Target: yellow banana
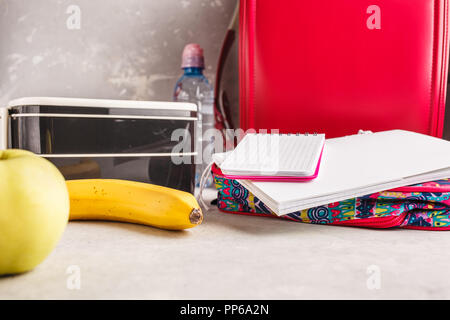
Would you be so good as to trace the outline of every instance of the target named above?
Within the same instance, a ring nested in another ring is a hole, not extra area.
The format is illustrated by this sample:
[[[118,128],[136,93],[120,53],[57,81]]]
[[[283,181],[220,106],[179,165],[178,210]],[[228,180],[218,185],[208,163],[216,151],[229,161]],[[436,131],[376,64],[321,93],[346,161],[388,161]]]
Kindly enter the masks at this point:
[[[71,180],[67,181],[70,199],[70,213],[69,220],[106,220],[128,222],[148,225],[164,229],[179,230],[194,227],[202,222],[203,214],[194,196],[189,193],[165,187],[144,183],[124,180],[104,179],[85,179],[81,180]]]

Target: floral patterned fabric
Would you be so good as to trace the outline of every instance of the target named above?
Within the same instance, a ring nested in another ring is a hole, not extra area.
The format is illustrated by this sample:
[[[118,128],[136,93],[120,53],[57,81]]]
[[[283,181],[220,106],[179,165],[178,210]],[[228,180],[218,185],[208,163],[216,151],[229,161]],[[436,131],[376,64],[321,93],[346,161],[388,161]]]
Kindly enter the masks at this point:
[[[450,229],[450,179],[445,179],[392,190],[380,192],[361,197],[351,199],[288,214],[279,218],[300,222],[323,224],[337,224],[383,228],[388,227],[403,227],[419,229],[434,229],[441,230]],[[276,216],[266,205],[235,180],[223,177],[217,170],[213,170],[215,185],[218,191],[218,198],[217,205],[220,210],[235,213],[244,213],[252,215]],[[424,193],[418,190],[425,190]]]

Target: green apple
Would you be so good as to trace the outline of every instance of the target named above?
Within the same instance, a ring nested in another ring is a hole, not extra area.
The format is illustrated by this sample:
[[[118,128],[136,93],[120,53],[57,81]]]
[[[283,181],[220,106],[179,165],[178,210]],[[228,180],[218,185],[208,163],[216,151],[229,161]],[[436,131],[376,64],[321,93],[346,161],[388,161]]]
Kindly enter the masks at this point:
[[[69,215],[69,196],[65,181],[61,173],[51,162],[28,151],[12,149],[0,151],[0,275],[21,273],[32,269],[44,260],[54,248],[59,240],[67,224]]]

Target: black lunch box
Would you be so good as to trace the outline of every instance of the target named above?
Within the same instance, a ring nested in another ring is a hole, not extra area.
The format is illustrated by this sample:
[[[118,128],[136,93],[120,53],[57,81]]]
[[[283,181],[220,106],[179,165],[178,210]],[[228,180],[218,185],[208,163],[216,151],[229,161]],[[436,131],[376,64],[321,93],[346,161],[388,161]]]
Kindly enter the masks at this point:
[[[97,178],[122,179],[151,183],[194,193],[195,155],[194,133],[197,121],[197,108],[195,104],[170,102],[58,98],[21,98],[10,102],[0,117],[4,137],[1,143],[3,147],[23,149],[31,151],[48,159],[58,167],[66,179],[78,179]]]

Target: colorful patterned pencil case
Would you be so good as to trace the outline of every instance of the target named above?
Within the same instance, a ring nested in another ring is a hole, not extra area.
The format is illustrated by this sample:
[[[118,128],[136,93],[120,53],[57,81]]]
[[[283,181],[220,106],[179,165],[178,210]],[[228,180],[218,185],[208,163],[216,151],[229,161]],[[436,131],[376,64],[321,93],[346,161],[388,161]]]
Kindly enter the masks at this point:
[[[396,227],[427,230],[450,230],[450,179],[444,179],[380,192],[364,196],[291,213],[278,218],[299,222],[378,228],[389,228]],[[219,210],[226,212],[259,216],[277,217],[270,209],[236,180],[224,177],[218,167],[214,165],[212,171],[216,187],[218,191],[218,198],[217,203]]]

